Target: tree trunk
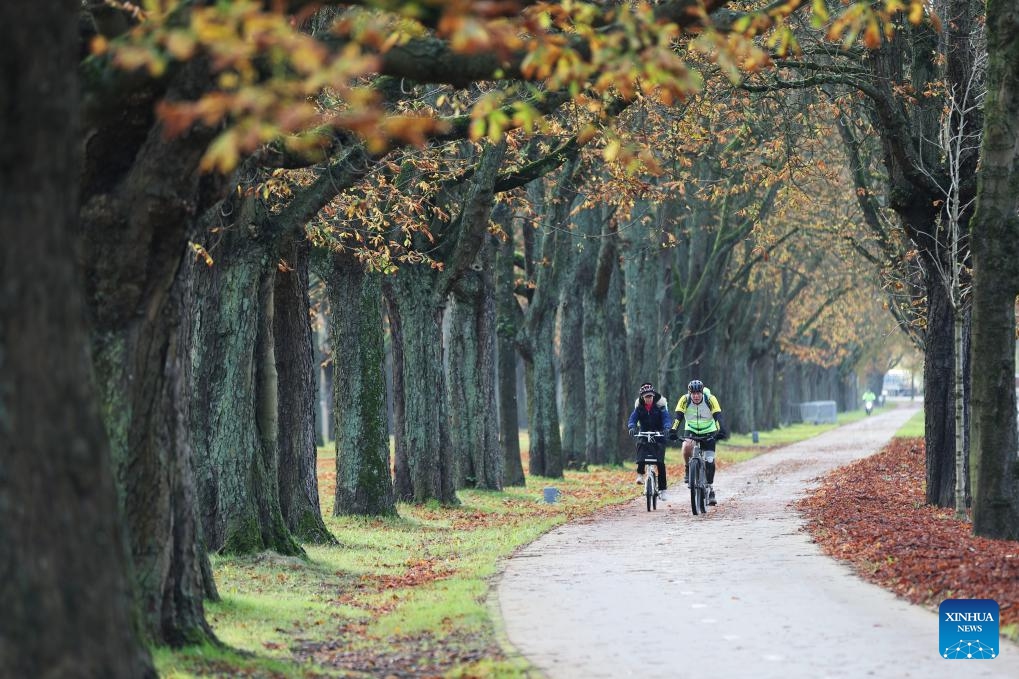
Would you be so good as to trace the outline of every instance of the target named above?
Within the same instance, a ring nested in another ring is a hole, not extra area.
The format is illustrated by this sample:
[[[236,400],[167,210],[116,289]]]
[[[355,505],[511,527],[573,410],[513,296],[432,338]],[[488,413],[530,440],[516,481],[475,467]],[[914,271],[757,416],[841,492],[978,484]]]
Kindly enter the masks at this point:
[[[384,341],[380,274],[364,272],[363,264],[352,258],[337,254],[331,257],[331,269],[325,277],[332,314],[330,320],[330,344],[333,353],[334,375],[334,428],[336,444],[336,480],[335,515],[396,515],[396,510],[391,471],[384,360]]]
[[[972,352],[973,451],[972,455],[973,533],[993,538],[1019,540],[1019,435],[1017,431],[1015,381],[1016,322],[1015,305],[1019,282],[1015,261],[1019,261],[1019,203],[1019,133],[1014,122],[1019,115],[1019,43],[1014,39],[1019,15],[1019,0],[992,0],[987,3],[987,36],[988,56],[987,93],[984,103],[985,122],[976,212],[972,229],[974,270]]]
[[[559,414],[556,393],[555,328],[561,278],[569,260],[565,233],[577,192],[576,176],[578,164],[574,155],[567,162],[559,176],[554,179],[545,178],[545,182],[532,182],[528,189],[528,194],[536,212],[542,215],[540,262],[532,259],[537,253],[531,252],[525,257],[534,269],[534,293],[529,301],[524,329],[526,333],[519,340],[526,363],[527,403],[529,439],[529,469],[531,474],[560,479],[564,473]]]
[[[966,478],[967,474],[963,436],[965,429],[964,408],[963,341],[964,314],[962,310],[956,309],[953,314],[953,332],[955,351],[953,369],[955,385],[954,392],[954,406],[955,434],[954,449],[955,471],[955,484],[954,505],[956,519],[966,519]]]
[[[326,527],[321,513],[317,475],[316,419],[317,399],[317,365],[310,321],[309,278],[310,243],[300,234],[288,234],[282,246],[282,258],[290,268],[275,275],[273,330],[278,384],[279,450],[278,482],[280,493],[280,507],[288,528],[299,541],[314,543],[335,543],[334,539]]]
[[[139,600],[147,636],[156,642],[177,646],[213,638],[204,616],[202,598],[215,592],[197,518],[192,453],[186,430],[188,416],[185,384],[187,335],[183,285],[175,282],[193,223],[198,193],[197,164],[212,133],[199,129],[183,138],[166,141],[161,128],[137,110],[128,106],[107,128],[91,131],[83,177],[81,217],[94,364],[100,395],[100,405],[110,442],[127,529]]]
[[[257,239],[238,226],[256,223],[243,209],[234,225],[224,229],[220,246],[210,251],[215,265],[194,264],[191,269],[196,302],[193,311],[191,409],[190,424],[196,464],[202,520],[209,548],[239,555],[270,549],[282,554],[303,554],[283,519],[279,501],[277,433],[277,379],[273,341],[273,285],[276,262],[264,233]]]
[[[383,289],[387,304],[387,315],[389,322],[392,359],[392,394],[394,414],[392,432],[394,440],[394,490],[396,498],[401,501],[413,501],[414,495],[408,457],[403,435],[403,423],[405,419],[405,393],[403,373],[403,335],[399,316],[395,303],[391,277],[387,277],[383,284]]]
[[[559,305],[560,327],[558,341],[558,350],[561,386],[562,442],[563,456],[567,467],[574,469],[587,467],[586,451],[588,419],[586,408],[586,393],[584,348],[584,299],[588,294],[593,267],[592,261],[597,250],[589,245],[584,251],[579,252],[571,248],[570,274],[562,290]]]
[[[433,274],[426,265],[406,265],[394,277],[392,283],[392,307],[400,329],[398,345],[394,334],[394,359],[399,360],[403,386],[403,418],[396,423],[401,433],[401,443],[405,448],[413,501],[421,503],[433,498],[450,505],[460,504],[455,493],[452,455],[449,436],[449,410],[446,397],[441,326],[443,307],[434,297],[435,280]],[[462,416],[478,416],[468,411],[463,411]],[[465,407],[458,403],[458,415]]]
[[[668,307],[677,304],[678,300],[666,300],[668,251],[662,249],[658,240],[660,236],[657,231],[635,230],[628,235],[631,239],[626,246],[625,266],[627,287],[626,291],[627,345],[630,362],[629,371],[638,383],[649,382],[664,389],[667,354],[663,346],[668,336],[667,330],[674,326],[677,318]],[[654,216],[662,220],[667,211],[667,206],[659,206]]]
[[[925,390],[924,400],[926,463],[926,501],[944,507],[954,507],[955,475],[955,434],[953,313],[947,298],[947,293],[939,280],[927,280],[926,288],[928,292],[928,325],[925,337],[925,357],[924,368]]]
[[[496,400],[495,387],[495,304],[492,266],[494,257],[491,244],[486,244],[479,256],[480,263],[477,269],[465,273],[455,286],[450,314],[448,385],[450,405],[465,415],[458,418],[451,430],[451,440],[458,467],[468,486],[492,490],[502,490],[503,460],[498,438],[499,434],[498,423],[491,415]]]
[[[529,470],[532,475],[559,478],[563,477],[563,460],[556,395],[556,375],[554,342],[555,308],[551,307],[530,327],[532,347],[532,357],[528,367]]]
[[[612,248],[609,259],[611,266],[611,273],[606,301],[606,324],[608,341],[609,371],[609,410],[606,421],[610,423],[609,435],[614,434],[614,445],[610,444],[608,462],[615,464],[628,461],[633,447],[632,439],[628,435],[625,423],[632,406],[634,377],[628,370],[629,363],[625,358],[627,354],[624,303],[625,277],[622,269],[619,265],[616,249]],[[674,408],[675,399],[669,403],[669,408]]]
[[[81,272],[76,258],[79,155],[77,56],[78,42],[78,3],[17,0],[0,5],[0,31],[5,47],[0,69],[6,101],[0,112],[4,141],[0,146],[0,282],[0,545],[0,675],[7,677],[156,677],[150,657],[137,632],[124,530],[119,513],[108,442],[97,406],[98,401],[89,361]]]
[[[327,320],[320,311],[315,326],[315,362],[317,395],[316,422],[316,445],[324,446],[333,440],[331,425],[332,377],[332,366],[327,367],[326,351],[328,346],[328,333]]]
[[[519,413],[517,395],[517,353],[514,339],[518,333],[517,321],[520,315],[514,292],[514,253],[513,240],[496,245],[496,292],[497,318],[496,322],[497,342],[499,411],[500,425],[500,441],[503,459],[503,486],[521,486],[525,485],[519,442]],[[499,219],[501,210],[508,213],[508,209],[497,206],[493,217],[502,224],[508,235],[513,233],[507,219]]]
[[[614,311],[608,303],[612,276],[620,272],[616,260],[616,249],[606,222],[599,225],[599,211],[588,210],[578,214],[578,224],[582,233],[598,233],[601,237],[596,261],[584,267],[579,276],[585,278],[589,288],[583,298],[584,309],[583,346],[586,389],[586,411],[588,422],[585,457],[590,464],[617,463],[620,459],[617,443],[620,429],[626,429],[626,418],[618,418],[618,385],[613,382],[618,377],[612,373],[614,366],[628,363],[627,354],[612,356],[608,315]]]

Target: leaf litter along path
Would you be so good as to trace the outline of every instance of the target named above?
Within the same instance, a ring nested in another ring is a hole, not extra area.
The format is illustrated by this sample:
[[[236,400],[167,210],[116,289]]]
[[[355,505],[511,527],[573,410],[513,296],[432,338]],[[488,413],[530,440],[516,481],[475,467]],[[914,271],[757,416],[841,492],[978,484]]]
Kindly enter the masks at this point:
[[[917,408],[901,407],[774,451],[719,472],[715,480],[720,505],[703,518],[690,515],[689,494],[681,483],[674,483],[664,510],[646,512],[642,498],[556,529],[522,549],[506,562],[496,592],[507,642],[549,677],[681,677],[814,679],[824,677],[1019,677],[1019,646],[1005,641],[1000,656],[992,661],[956,663],[939,656],[939,623],[937,613],[914,605],[858,577],[850,566],[827,557],[804,529],[804,519],[793,506],[827,472],[878,451]]]
[[[924,505],[925,457],[923,439],[896,439],[878,454],[828,473],[817,490],[796,503],[808,520],[808,530],[826,554],[849,561],[860,576],[891,590],[910,601],[936,610],[944,598],[994,599],[1000,607],[1000,627],[1019,625],[1019,542],[981,538],[972,535],[972,523],[954,518],[954,510]]]

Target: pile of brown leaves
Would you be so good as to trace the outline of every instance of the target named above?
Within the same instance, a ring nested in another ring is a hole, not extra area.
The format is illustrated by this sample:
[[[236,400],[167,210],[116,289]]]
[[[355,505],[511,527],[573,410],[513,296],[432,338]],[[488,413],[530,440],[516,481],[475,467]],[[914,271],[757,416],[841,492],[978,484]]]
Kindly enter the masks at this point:
[[[991,598],[1000,605],[1000,625],[1019,624],[1019,542],[973,537],[971,523],[955,519],[953,510],[924,505],[925,461],[923,439],[896,439],[878,454],[829,473],[816,491],[796,505],[808,520],[808,530],[825,553],[851,562],[860,575],[913,602],[935,608],[946,598]]]

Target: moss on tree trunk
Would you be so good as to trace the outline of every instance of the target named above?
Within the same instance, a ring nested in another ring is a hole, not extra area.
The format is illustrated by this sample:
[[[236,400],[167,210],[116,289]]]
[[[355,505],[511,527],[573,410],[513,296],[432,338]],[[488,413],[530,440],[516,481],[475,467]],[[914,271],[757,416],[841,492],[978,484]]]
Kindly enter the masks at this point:
[[[384,344],[380,274],[365,272],[362,264],[352,258],[337,254],[330,257],[330,267],[325,277],[330,308],[330,342],[335,367],[333,404],[336,451],[336,491],[334,509],[335,515],[396,515],[396,510],[391,471],[384,368]]]
[[[304,554],[286,526],[280,507],[277,465],[277,386],[272,329],[273,307],[273,273],[277,265],[269,240],[235,227],[225,229],[223,241],[209,251],[216,264],[195,263],[189,268],[194,289],[190,395],[191,403],[190,431],[194,447],[200,511],[208,547],[228,553],[249,553],[268,550],[290,555]],[[254,223],[240,209],[238,223]]]

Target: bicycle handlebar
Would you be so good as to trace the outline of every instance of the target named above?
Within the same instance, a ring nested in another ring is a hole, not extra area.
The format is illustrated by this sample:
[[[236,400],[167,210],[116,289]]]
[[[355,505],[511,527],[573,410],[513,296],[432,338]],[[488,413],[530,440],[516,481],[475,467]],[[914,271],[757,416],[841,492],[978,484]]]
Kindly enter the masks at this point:
[[[717,440],[717,432],[714,432],[708,435],[695,435],[697,434],[682,435],[678,438],[685,440],[688,440],[700,442],[709,442]]]
[[[652,440],[660,438],[664,438],[665,436],[662,432],[650,431],[640,431],[633,435],[636,439],[645,439],[649,444]]]

